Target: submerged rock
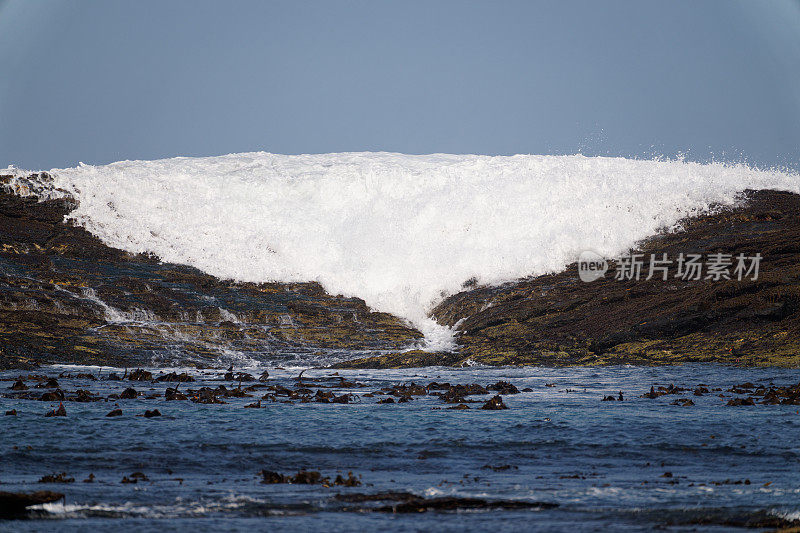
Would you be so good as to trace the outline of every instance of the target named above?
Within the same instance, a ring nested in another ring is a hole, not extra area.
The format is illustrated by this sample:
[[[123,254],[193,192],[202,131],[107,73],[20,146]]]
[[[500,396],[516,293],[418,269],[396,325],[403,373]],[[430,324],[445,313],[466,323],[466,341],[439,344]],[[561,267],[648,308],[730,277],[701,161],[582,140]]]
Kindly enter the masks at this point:
[[[65,408],[62,403],[60,403],[57,409],[53,410],[50,411],[45,414],[45,417],[63,417],[67,416],[67,413]]]
[[[312,485],[319,484],[327,487],[334,486],[342,486],[351,487],[360,486],[362,482],[359,477],[354,476],[352,472],[348,472],[347,478],[338,474],[332,483],[329,477],[324,476],[318,471],[312,471],[300,470],[294,475],[285,475],[273,471],[263,470],[259,472],[262,478],[262,483],[267,484],[301,484]]]
[[[141,481],[149,481],[149,479],[144,473],[140,472],[134,472],[128,476],[124,476],[121,481],[121,483],[126,484],[135,484]]]
[[[177,374],[176,372],[172,372],[167,374],[161,375],[154,380],[157,382],[192,382],[196,380],[186,372],[182,372],[181,374]]]
[[[547,502],[538,502],[519,500],[493,500],[478,498],[456,497],[445,496],[445,497],[426,498],[407,492],[381,492],[373,494],[356,494],[348,493],[338,494],[335,498],[340,502],[366,504],[375,503],[388,505],[366,506],[351,509],[363,512],[416,513],[435,511],[470,511],[500,509],[510,510],[517,509],[540,510],[556,508],[559,504]]]
[[[76,480],[72,477],[68,477],[65,472],[61,472],[61,473],[46,475],[42,477],[38,480],[38,483],[72,483]]]
[[[679,398],[670,403],[672,404],[670,405],[683,406],[681,407],[695,406],[694,402],[690,399],[686,398]]]

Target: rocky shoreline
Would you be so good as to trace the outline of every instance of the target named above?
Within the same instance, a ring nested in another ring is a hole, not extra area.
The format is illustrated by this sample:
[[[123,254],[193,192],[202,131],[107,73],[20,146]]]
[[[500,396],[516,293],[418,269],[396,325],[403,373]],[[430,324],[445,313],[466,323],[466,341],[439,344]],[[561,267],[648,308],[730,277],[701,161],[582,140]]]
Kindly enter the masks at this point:
[[[617,281],[610,274],[590,283],[580,281],[576,263],[557,274],[540,276],[492,287],[465,286],[465,290],[447,298],[432,311],[434,319],[456,330],[457,350],[450,353],[416,351],[423,335],[395,316],[371,311],[361,299],[328,295],[318,283],[237,283],[218,279],[190,267],[159,262],[155,257],[130,254],[107,246],[83,229],[63,221],[75,204],[69,197],[41,201],[12,191],[13,176],[0,176],[0,368],[30,368],[47,362],[124,366],[177,364],[201,367],[216,364],[225,351],[289,350],[326,353],[365,352],[364,358],[335,363],[338,368],[391,368],[424,366],[505,365],[541,365],[554,366],[615,364],[661,365],[688,362],[711,362],[750,366],[800,367],[800,195],[773,191],[747,191],[739,205],[685,220],[680,231],[659,235],[641,244],[642,254],[762,254],[758,280],[682,280],[671,265],[667,279]],[[157,355],[170,347],[170,359]]]
[[[774,191],[746,191],[739,205],[682,221],[682,231],[661,234],[642,243],[637,253],[675,258],[680,254],[761,254],[759,279],[683,280],[676,275],[677,265],[670,265],[666,282],[660,277],[623,281],[614,279],[612,272],[590,284],[580,280],[577,263],[560,273],[529,278],[497,287],[476,287],[448,297],[432,313],[439,322],[457,329],[457,353],[436,355],[419,352],[396,353],[352,361],[338,366],[361,368],[412,367],[439,363],[451,366],[475,364],[492,365],[535,365],[556,366],[613,364],[666,365],[690,362],[708,362],[747,366],[800,367],[800,195]]]
[[[422,334],[392,315],[371,311],[361,299],[328,295],[318,283],[238,283],[221,280],[190,267],[160,262],[145,255],[134,255],[107,246],[85,230],[63,221],[75,205],[69,197],[38,202],[34,196],[20,196],[9,190],[12,176],[0,176],[0,368],[26,368],[52,362],[130,367],[148,364],[176,364],[200,367],[217,363],[225,351],[276,350],[344,352],[358,350],[384,351],[401,349],[420,341]],[[156,354],[168,346],[175,355],[161,361]]]

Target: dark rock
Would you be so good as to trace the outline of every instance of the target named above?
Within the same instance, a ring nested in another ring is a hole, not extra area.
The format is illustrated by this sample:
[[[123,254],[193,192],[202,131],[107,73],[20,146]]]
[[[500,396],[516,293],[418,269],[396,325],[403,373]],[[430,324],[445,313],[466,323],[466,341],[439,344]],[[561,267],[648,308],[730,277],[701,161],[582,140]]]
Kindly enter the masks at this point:
[[[178,391],[177,387],[175,388],[170,388],[168,387],[165,391],[165,397],[166,401],[181,401],[188,400],[188,397],[184,394]]]
[[[140,472],[135,472],[128,476],[124,476],[120,483],[127,484],[135,484],[141,481],[149,481],[149,479],[144,473]]]
[[[320,389],[316,393],[314,397],[315,401],[319,403],[329,403],[331,399],[335,397],[334,393],[330,391],[324,391]]]
[[[23,391],[28,389],[27,385],[20,379],[17,379],[11,387],[11,390],[19,391]]]
[[[143,417],[147,418],[160,417],[161,415],[160,411],[158,409],[155,409],[151,410],[146,410]]]
[[[45,382],[38,385],[36,386],[39,388],[59,388],[59,386],[58,381],[54,378],[50,378]]]
[[[360,494],[344,493],[336,495],[336,499],[343,502],[354,503],[393,502],[388,505],[373,507],[361,507],[355,510],[363,512],[368,511],[394,513],[418,513],[432,511],[471,511],[497,509],[513,510],[518,509],[535,509],[539,510],[556,508],[558,504],[546,502],[536,502],[517,500],[489,500],[477,498],[447,497],[425,498],[410,493],[398,492],[385,492],[374,494]]]
[[[179,374],[172,372],[167,374],[161,375],[154,380],[157,382],[193,382],[196,380],[186,372]]]
[[[340,475],[336,477],[333,484],[339,486],[353,487],[360,486],[362,483],[359,476],[358,478],[354,476],[352,472],[348,472],[348,476],[345,478]]]
[[[235,373],[229,372],[224,375],[225,380],[229,381],[244,382],[248,382],[256,380],[252,375],[247,373],[241,372]]]
[[[141,369],[136,369],[129,374],[128,379],[131,381],[152,381],[153,377],[151,372]]]
[[[5,519],[21,517],[27,512],[27,508],[36,505],[55,502],[64,499],[64,494],[47,491],[39,491],[28,493],[17,493],[0,491],[0,519]]]
[[[494,466],[488,464],[481,467],[483,469],[490,469],[497,472],[511,470],[511,469],[518,470],[519,467],[510,465],[510,464]]]
[[[426,395],[428,392],[426,388],[420,385],[413,383],[406,385],[407,384],[397,385],[383,390],[395,396],[405,397]]]
[[[487,386],[486,389],[491,391],[495,391],[502,395],[514,394],[518,394],[520,392],[517,387],[510,383],[505,381],[499,381],[492,385]]]
[[[50,411],[45,414],[45,417],[63,417],[67,416],[66,410],[64,406],[60,403],[58,408]]]
[[[64,471],[60,473],[52,474],[41,477],[38,481],[38,483],[72,483],[76,480],[72,477],[67,477],[67,475]]]
[[[345,404],[350,403],[356,399],[356,396],[351,394],[344,394],[339,396],[335,396],[329,400],[333,403]],[[402,397],[401,399],[400,401],[402,401]]]
[[[509,409],[504,403],[500,395],[496,395],[486,402],[481,408],[485,410],[498,410]]]
[[[755,405],[754,399],[750,398],[735,398],[728,401],[726,405],[729,406],[751,406]]]
[[[224,404],[225,402],[216,397],[221,393],[219,389],[211,389],[207,387],[202,387],[202,388],[190,394],[189,398],[193,403],[208,404]]]
[[[12,409],[5,412],[5,416],[15,416],[17,415],[17,411],[14,409]]]
[[[480,395],[488,393],[487,389],[477,384],[461,385],[460,384],[451,386],[443,393],[432,393],[438,395],[440,399],[447,403],[464,403],[467,396],[474,395]]]
[[[122,416],[123,413],[121,409],[115,409],[104,415],[107,417],[113,417]]]
[[[339,474],[332,483],[329,477],[324,477],[319,471],[312,471],[300,470],[296,475],[285,475],[273,471],[263,470],[259,472],[262,477],[262,483],[267,484],[301,484],[314,485],[318,484],[329,487],[333,485],[340,486],[353,487],[361,485],[360,477],[355,477],[352,472],[348,472],[348,476],[345,478]]]
[[[39,399],[41,401],[53,402],[58,401],[63,401],[65,398],[64,392],[59,389],[55,391],[43,393]]]
[[[310,471],[300,470],[296,475],[289,478],[289,482],[295,484],[327,484],[328,478],[323,478],[319,471]]]
[[[267,484],[278,484],[287,483],[286,476],[273,471],[262,470],[260,473],[262,476],[262,483]]]
[[[79,402],[83,403],[96,401],[100,401],[102,398],[98,396],[93,395],[89,390],[80,389],[75,392],[75,396],[69,399],[72,401]]]
[[[135,399],[138,397],[138,393],[135,389],[131,388],[126,388],[119,396],[120,399]]]
[[[695,405],[693,401],[691,399],[685,398],[679,398],[670,403],[672,404],[670,405],[683,406],[681,407],[693,406]]]

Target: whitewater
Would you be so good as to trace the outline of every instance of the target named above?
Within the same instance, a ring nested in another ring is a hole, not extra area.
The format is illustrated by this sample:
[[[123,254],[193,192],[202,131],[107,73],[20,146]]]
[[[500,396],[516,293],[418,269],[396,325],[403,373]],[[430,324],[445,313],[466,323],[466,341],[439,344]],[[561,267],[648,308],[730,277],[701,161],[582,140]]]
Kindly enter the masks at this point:
[[[164,261],[191,265],[218,277],[240,281],[319,282],[329,293],[360,297],[373,309],[401,316],[425,333],[430,348],[447,348],[452,333],[427,316],[434,305],[472,279],[482,284],[496,284],[524,277],[560,271],[588,249],[610,258],[624,253],[639,241],[665,229],[675,229],[680,219],[718,205],[732,205],[743,189],[773,189],[800,192],[800,176],[794,172],[755,169],[743,164],[699,163],[670,160],[639,160],[606,157],[518,155],[510,156],[374,153],[283,155],[260,152],[196,158],[182,157],[151,161],[123,161],[101,166],[86,165],[49,171],[56,186],[74,196],[80,204],[67,216],[113,247],[136,253],[152,253]]]

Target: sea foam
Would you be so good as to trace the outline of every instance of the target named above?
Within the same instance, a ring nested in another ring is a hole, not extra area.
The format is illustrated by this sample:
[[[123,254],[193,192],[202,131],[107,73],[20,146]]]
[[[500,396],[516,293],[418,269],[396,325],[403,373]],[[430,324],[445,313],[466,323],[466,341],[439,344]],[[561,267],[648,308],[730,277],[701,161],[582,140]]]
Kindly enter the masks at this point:
[[[319,281],[329,293],[362,297],[371,308],[403,317],[422,330],[433,347],[444,347],[451,337],[427,317],[431,308],[446,295],[459,291],[466,280],[494,284],[526,276],[559,271],[588,249],[610,257],[624,252],[640,240],[714,204],[731,204],[746,187],[800,191],[799,174],[737,165],[579,156],[406,155],[391,153],[350,153],[307,155],[279,155],[260,152],[211,157],[119,162],[103,166],[84,165],[51,171],[56,185],[77,197],[80,206],[68,216],[110,245],[132,252],[150,252],[165,261],[188,264],[219,277],[245,281]]]

